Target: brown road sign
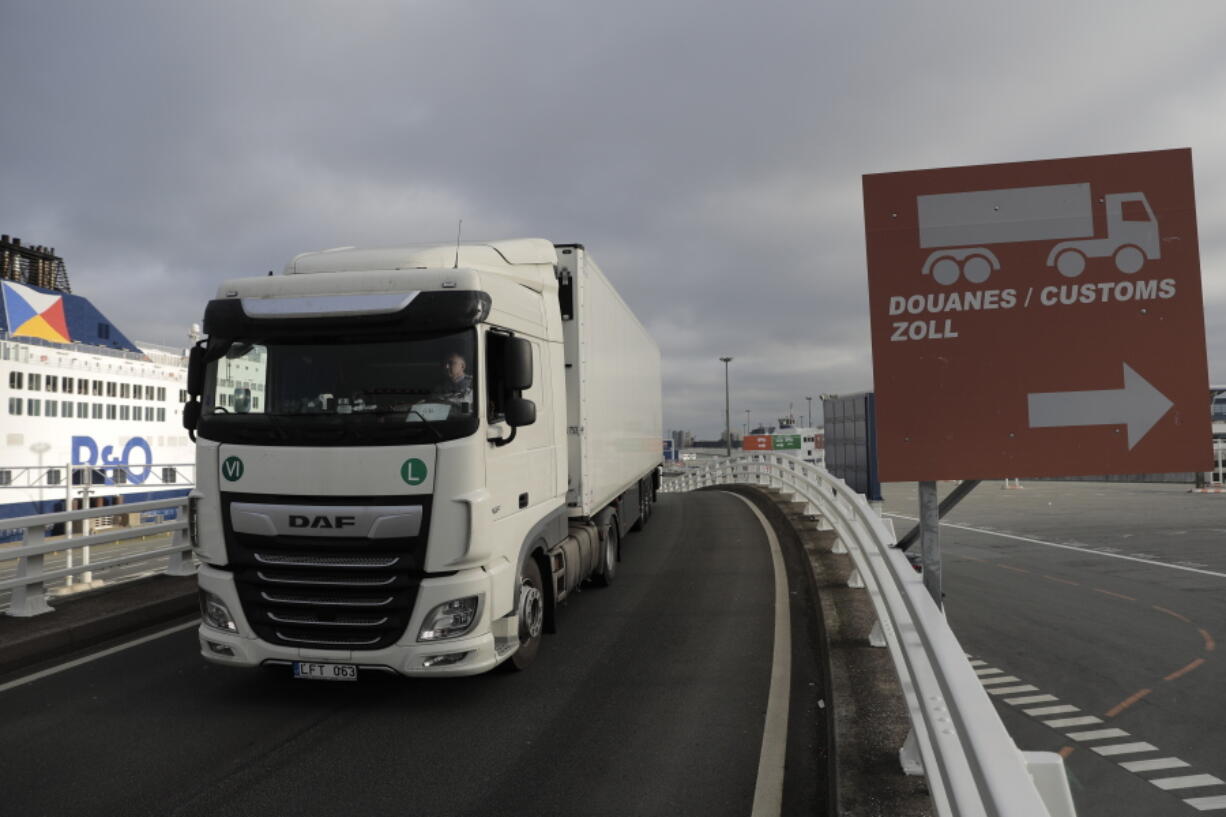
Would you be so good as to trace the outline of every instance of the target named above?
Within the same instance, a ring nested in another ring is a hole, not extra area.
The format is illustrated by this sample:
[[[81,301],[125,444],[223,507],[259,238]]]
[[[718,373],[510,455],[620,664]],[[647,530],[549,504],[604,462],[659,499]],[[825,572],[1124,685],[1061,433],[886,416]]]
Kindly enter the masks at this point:
[[[1211,457],[1208,381],[1191,152],[1178,150],[866,175],[863,180],[880,474],[883,481],[1085,475],[1209,470]]]

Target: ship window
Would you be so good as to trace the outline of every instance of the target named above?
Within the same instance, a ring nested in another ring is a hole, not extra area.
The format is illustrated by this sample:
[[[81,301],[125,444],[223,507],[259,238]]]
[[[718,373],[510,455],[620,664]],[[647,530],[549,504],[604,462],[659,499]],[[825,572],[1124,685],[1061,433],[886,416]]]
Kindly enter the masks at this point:
[[[99,403],[91,403],[91,419],[102,419],[103,413],[103,406]]]
[[[48,469],[46,473],[46,483],[50,485],[57,485],[61,483],[62,479],[62,471],[59,469]]]
[[[139,384],[133,384],[133,399],[141,399],[142,395],[142,386]]]
[[[13,415],[21,415],[23,403],[22,398],[16,397],[9,397],[9,413]]]
[[[115,484],[126,484],[128,481],[128,472],[126,467],[122,466],[115,468],[113,472],[113,480]]]
[[[164,422],[166,418],[166,408],[157,408],[157,422]]]
[[[117,397],[117,384],[113,381],[108,381],[106,384],[106,396],[111,397]]]
[[[137,421],[141,421],[141,408],[139,405],[135,405],[132,407],[133,415],[133,419]]]
[[[110,339],[110,325],[105,323],[100,323],[98,326],[98,338],[103,340]]]
[[[23,373],[18,371],[10,371],[9,384],[10,388],[17,389],[23,388]]]
[[[131,410],[127,404],[120,406],[120,420],[126,421],[130,419]]]
[[[103,382],[99,380],[92,380],[92,394],[95,396],[103,396]]]
[[[119,387],[120,391],[119,393],[119,397],[125,399],[130,399],[131,395],[130,392],[131,388],[130,384],[126,383],[121,383]]]
[[[155,400],[155,388],[152,386],[145,386],[145,399],[150,400]]]
[[[65,400],[60,402],[61,414],[64,418],[69,418],[73,417],[73,402]],[[65,382],[70,382],[67,378]]]
[[[177,482],[177,470],[173,467],[162,467],[162,482],[166,484],[172,484]]]
[[[187,403],[187,391],[184,389],[179,389],[179,403]]]
[[[58,417],[58,405],[57,401],[48,399],[45,403],[45,416],[50,417]]]
[[[89,380],[80,377],[77,381],[77,393],[81,395],[85,395],[89,393]]]
[[[7,469],[0,469],[0,486],[7,486],[12,484],[12,471]]]
[[[113,420],[117,419],[117,406],[114,404],[106,404],[106,419]]]
[[[63,387],[62,391],[66,394],[70,394],[74,393],[74,380],[69,377],[64,377],[63,382]]]
[[[76,414],[77,418],[83,419],[88,417],[88,403],[82,401],[77,403],[76,410]]]
[[[52,375],[46,375],[46,390],[49,392],[58,392],[58,376]]]
[[[27,414],[30,416],[39,416],[41,413],[41,400],[35,399],[27,399]]]
[[[145,409],[145,421],[154,421],[154,414],[155,410],[154,407],[147,406]]]
[[[41,390],[42,382],[41,384],[42,376],[36,373],[30,373],[28,381],[28,389],[37,391]]]
[[[157,392],[157,400],[164,402],[166,399],[166,387],[158,387]]]

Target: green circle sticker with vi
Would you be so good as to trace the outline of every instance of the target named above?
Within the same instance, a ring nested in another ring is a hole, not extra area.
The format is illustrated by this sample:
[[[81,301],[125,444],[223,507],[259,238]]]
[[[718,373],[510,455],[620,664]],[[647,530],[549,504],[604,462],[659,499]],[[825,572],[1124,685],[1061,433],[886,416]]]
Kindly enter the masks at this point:
[[[229,456],[222,464],[221,468],[222,476],[227,480],[233,482],[238,480],[242,477],[244,470],[244,465],[241,459],[236,456]]]
[[[421,460],[416,458],[412,458],[405,461],[401,468],[400,473],[403,480],[408,484],[412,486],[419,485],[425,481],[427,476],[428,470],[426,464]]]

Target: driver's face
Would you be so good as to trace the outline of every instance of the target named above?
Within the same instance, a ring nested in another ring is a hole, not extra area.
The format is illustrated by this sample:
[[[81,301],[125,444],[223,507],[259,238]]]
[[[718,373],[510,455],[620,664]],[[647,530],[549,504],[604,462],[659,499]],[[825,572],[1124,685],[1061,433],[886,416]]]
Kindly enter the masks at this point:
[[[444,367],[448,377],[454,382],[461,380],[465,376],[466,365],[464,360],[461,356],[453,354],[447,357],[444,362]]]

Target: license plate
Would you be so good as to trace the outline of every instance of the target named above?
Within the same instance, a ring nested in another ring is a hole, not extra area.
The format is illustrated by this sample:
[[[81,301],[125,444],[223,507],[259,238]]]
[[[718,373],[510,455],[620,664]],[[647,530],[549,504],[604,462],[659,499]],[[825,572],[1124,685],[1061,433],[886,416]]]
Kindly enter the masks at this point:
[[[356,665],[300,662],[293,662],[293,674],[295,678],[300,678],[316,680],[343,681],[357,681],[358,671]]]

